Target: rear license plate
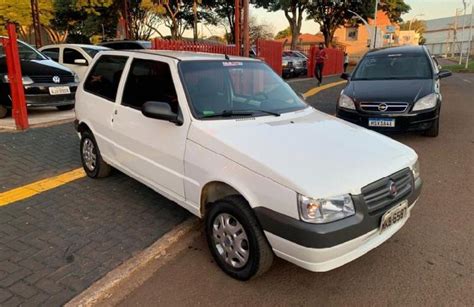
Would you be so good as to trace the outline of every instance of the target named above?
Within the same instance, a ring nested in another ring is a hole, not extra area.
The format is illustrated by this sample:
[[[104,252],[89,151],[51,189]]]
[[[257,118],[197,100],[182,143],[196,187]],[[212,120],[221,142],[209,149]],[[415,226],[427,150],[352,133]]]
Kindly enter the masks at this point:
[[[382,217],[380,227],[380,233],[381,233],[387,229],[395,224],[399,223],[399,222],[408,218],[408,203],[409,202],[405,201],[400,204],[386,212]]]
[[[50,95],[61,95],[70,94],[70,88],[67,86],[64,86],[60,87],[49,87],[49,91]]]
[[[374,118],[370,118],[368,123],[369,127],[387,127],[392,128],[390,127],[395,127],[395,119],[388,119]]]

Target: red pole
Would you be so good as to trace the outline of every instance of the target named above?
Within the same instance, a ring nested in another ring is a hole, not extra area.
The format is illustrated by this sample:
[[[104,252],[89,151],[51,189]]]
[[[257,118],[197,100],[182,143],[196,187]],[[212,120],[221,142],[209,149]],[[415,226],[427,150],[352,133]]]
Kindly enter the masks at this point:
[[[243,0],[243,26],[242,24],[243,32],[243,56],[245,57],[249,57],[250,44],[249,29],[249,0]]]
[[[7,26],[8,35],[9,39],[2,39],[6,55],[7,69],[12,101],[12,115],[15,120],[17,130],[23,130],[29,127],[26,105],[23,83],[22,82],[22,75],[19,56],[16,33],[16,26],[10,22]]]
[[[235,55],[239,55],[241,54],[241,50],[240,31],[241,31],[240,26],[240,19],[241,21],[240,14],[240,0],[235,0],[235,9],[234,7],[235,13],[234,27],[235,35],[234,33],[235,43],[237,54]]]

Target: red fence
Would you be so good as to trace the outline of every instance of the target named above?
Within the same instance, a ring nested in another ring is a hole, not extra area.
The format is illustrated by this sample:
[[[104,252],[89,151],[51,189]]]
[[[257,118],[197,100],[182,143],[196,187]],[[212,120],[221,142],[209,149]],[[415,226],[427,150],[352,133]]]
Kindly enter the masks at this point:
[[[257,40],[257,56],[261,59],[265,61],[277,74],[282,75],[282,63],[283,43],[275,41],[261,40]]]
[[[155,38],[157,39],[152,40],[152,49],[165,50],[190,51],[195,52],[203,52],[221,54],[233,55],[237,55],[237,51],[235,46],[223,45],[219,44],[199,43],[195,43],[190,41],[172,40],[166,40]]]
[[[326,48],[325,50],[328,58],[325,62],[323,72],[323,76],[339,74],[343,73],[344,53],[342,50],[333,48]],[[312,46],[310,50],[308,62],[308,77],[314,77],[315,61],[317,54],[320,50],[316,46]]]

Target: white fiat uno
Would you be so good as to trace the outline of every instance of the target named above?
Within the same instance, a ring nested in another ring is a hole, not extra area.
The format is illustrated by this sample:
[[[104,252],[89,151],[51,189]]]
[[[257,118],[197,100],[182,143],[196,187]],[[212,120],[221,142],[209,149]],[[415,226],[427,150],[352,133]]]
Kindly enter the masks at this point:
[[[125,173],[160,193],[204,220],[209,248],[218,265],[228,274],[236,279],[245,280],[268,271],[275,255],[306,269],[319,272],[331,270],[356,259],[387,240],[405,224],[419,196],[422,184],[416,154],[412,149],[384,136],[322,113],[309,106],[276,74],[264,63],[258,60],[223,55],[165,51],[104,51],[97,57],[76,93],[76,128],[81,138],[80,151],[84,169],[89,177],[96,178],[107,176],[113,167]]]

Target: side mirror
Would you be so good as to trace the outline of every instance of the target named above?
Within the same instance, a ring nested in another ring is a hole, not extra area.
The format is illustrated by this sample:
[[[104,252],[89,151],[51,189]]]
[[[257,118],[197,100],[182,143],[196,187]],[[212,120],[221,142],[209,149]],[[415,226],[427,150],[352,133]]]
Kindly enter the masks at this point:
[[[340,78],[344,79],[345,80],[350,80],[351,76],[351,75],[352,74],[348,73],[345,72],[341,74]]]
[[[75,59],[74,62],[74,64],[80,65],[87,66],[88,64],[86,59]]]
[[[180,114],[176,114],[171,110],[171,106],[167,103],[154,101],[149,101],[144,103],[142,107],[142,114],[147,117],[162,120],[168,121],[174,123],[178,125],[183,125],[183,120]]]
[[[452,76],[452,72],[448,70],[442,70],[440,71],[439,71],[438,75],[437,75],[439,79],[446,78]]]

